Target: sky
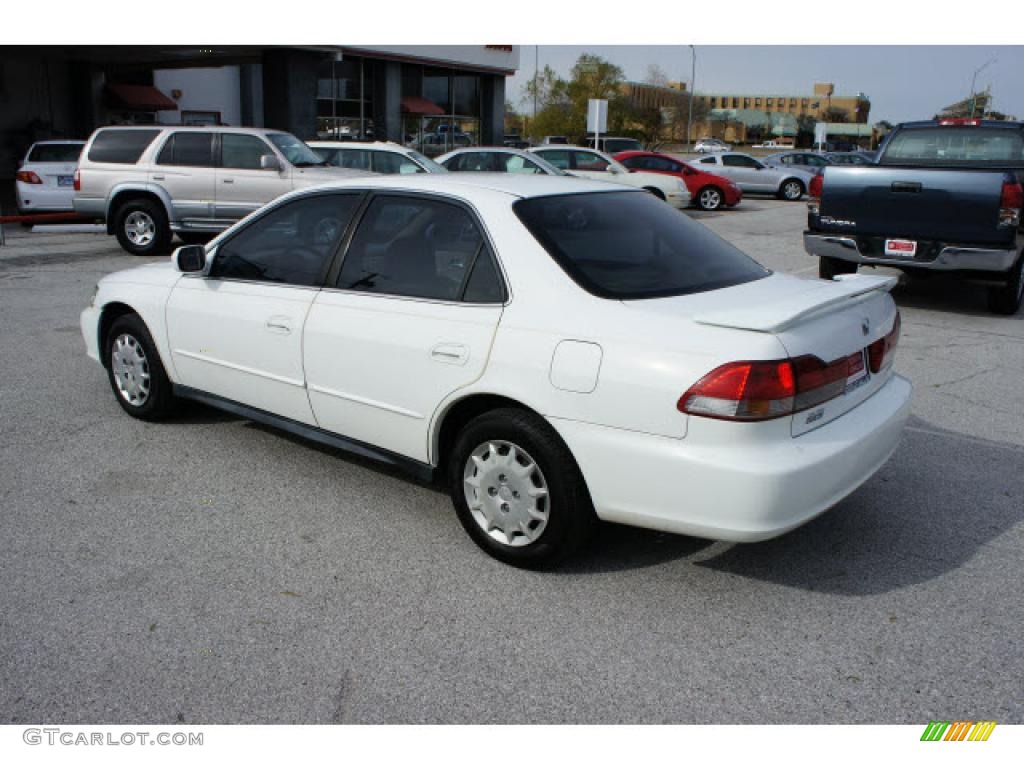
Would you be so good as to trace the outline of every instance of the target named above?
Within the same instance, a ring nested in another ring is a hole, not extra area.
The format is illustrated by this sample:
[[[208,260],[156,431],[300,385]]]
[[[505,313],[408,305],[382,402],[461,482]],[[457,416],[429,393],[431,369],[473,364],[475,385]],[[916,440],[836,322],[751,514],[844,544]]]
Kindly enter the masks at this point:
[[[1024,119],[1024,46],[979,45],[975,46],[810,46],[697,45],[696,92],[713,91],[776,95],[811,95],[814,82],[834,82],[836,95],[866,94],[871,101],[870,122],[930,119],[937,111],[969,96],[973,72],[993,59],[997,59],[977,75],[976,89],[980,91],[991,85],[994,109]],[[593,46],[521,45],[519,71],[507,81],[506,98],[528,114],[533,102],[521,101],[524,86],[533,76],[536,50],[542,70],[547,64],[566,77],[581,53],[596,54],[623,68],[628,79],[643,81],[650,64],[658,64],[671,80],[690,81],[691,53],[688,46],[640,45],[597,45]]]

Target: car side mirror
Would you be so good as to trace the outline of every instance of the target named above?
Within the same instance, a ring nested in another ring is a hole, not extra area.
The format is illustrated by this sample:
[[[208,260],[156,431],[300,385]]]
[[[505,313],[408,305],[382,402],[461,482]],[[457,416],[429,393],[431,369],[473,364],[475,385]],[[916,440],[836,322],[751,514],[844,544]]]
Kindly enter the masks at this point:
[[[191,244],[182,246],[175,250],[172,257],[173,262],[178,271],[185,273],[191,273],[200,272],[205,268],[206,260],[206,251],[205,246],[198,244]]]
[[[623,172],[619,167],[610,164],[607,168],[608,172],[617,175]]]
[[[260,157],[260,166],[262,170],[268,170],[281,171],[281,164],[277,157],[273,155],[267,154]]]

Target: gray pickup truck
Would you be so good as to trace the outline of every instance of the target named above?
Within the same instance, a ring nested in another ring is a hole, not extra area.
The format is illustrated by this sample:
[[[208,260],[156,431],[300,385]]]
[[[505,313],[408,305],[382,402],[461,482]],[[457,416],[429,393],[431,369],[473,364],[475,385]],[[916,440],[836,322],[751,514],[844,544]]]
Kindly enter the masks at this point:
[[[1024,123],[953,119],[899,124],[887,137],[876,164],[863,166],[830,166],[813,186],[804,243],[806,252],[819,258],[819,276],[830,279],[839,274],[856,272],[860,265],[896,267],[910,274],[943,271],[989,286],[989,310],[1001,314],[1016,314],[1024,296],[1024,265],[1021,214],[1024,203]]]

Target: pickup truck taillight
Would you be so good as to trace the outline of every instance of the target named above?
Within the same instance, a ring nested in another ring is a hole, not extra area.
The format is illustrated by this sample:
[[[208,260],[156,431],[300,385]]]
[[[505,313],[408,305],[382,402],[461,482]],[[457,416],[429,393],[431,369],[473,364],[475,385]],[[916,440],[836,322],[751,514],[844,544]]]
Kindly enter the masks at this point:
[[[73,189],[76,191],[81,191],[81,183],[80,170],[76,169],[74,174],[73,181]]]
[[[822,172],[815,175],[808,184],[808,195],[809,199],[808,206],[809,212],[813,214],[818,214],[820,207],[820,200],[822,195],[824,179],[824,173]]]
[[[1014,178],[1007,178],[1003,184],[1000,204],[999,225],[1017,227],[1020,222],[1021,212],[1024,207],[1024,187]]]

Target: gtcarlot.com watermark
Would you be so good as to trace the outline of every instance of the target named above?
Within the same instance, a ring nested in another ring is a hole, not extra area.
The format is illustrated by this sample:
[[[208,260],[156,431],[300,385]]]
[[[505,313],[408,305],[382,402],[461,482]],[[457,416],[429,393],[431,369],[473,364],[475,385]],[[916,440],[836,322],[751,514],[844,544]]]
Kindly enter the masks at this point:
[[[27,745],[104,746],[202,746],[204,734],[200,732],[160,732],[126,731],[117,733],[56,728],[26,728],[21,736]]]

